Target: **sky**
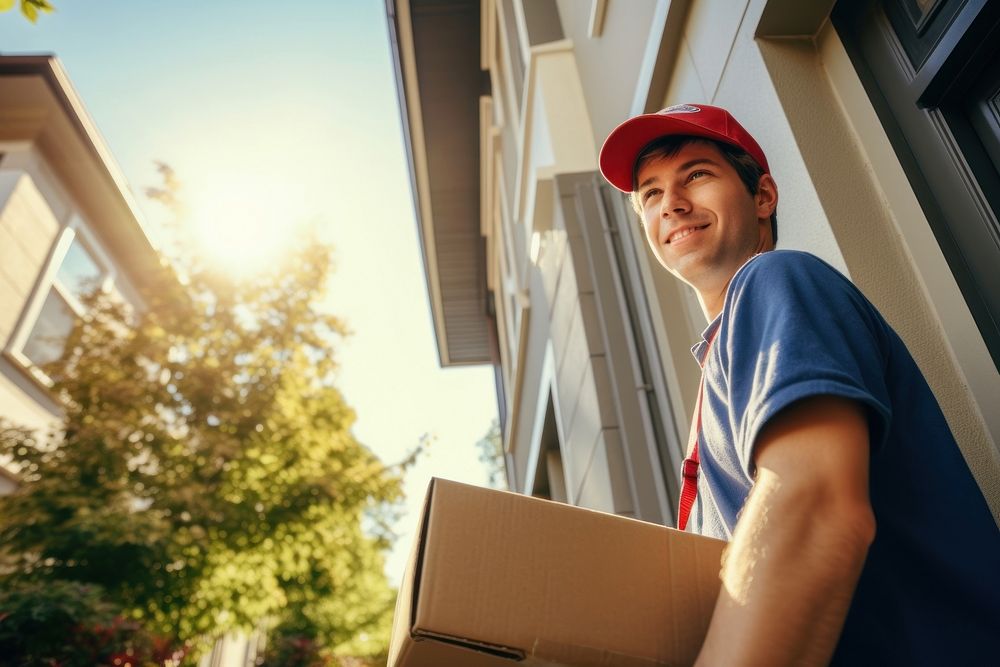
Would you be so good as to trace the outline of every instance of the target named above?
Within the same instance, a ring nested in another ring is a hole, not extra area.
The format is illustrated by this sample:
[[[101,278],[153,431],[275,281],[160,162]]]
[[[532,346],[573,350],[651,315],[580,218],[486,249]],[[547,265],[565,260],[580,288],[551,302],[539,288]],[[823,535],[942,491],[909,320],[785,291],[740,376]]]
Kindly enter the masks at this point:
[[[336,383],[359,416],[353,433],[386,462],[400,461],[427,433],[433,438],[428,452],[406,476],[407,512],[397,529],[401,536],[385,567],[391,582],[400,580],[427,484],[432,475],[486,486],[488,476],[474,445],[487,431],[497,412],[492,367],[440,369],[402,141],[400,118],[383,0],[301,0],[297,3],[128,0],[53,0],[57,12],[42,15],[34,26],[14,11],[0,14],[0,53],[55,53],[135,193],[159,182],[153,160],[167,161],[182,180],[184,197],[209,247],[227,249],[218,262],[239,258],[233,269],[267,261],[266,250],[281,246],[303,221],[316,225],[336,250],[329,306],[354,332],[336,351],[341,368]],[[137,196],[152,239],[157,240],[158,205]]]

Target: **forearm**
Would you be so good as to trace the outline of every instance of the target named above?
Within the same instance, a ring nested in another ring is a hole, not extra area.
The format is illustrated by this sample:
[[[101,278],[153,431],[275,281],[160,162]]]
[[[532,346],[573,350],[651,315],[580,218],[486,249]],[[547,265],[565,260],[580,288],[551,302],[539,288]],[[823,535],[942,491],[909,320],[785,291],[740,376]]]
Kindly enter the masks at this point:
[[[845,506],[812,489],[785,485],[773,474],[762,470],[739,521],[723,565],[723,585],[698,665],[827,665],[839,636],[875,528],[868,505]]]

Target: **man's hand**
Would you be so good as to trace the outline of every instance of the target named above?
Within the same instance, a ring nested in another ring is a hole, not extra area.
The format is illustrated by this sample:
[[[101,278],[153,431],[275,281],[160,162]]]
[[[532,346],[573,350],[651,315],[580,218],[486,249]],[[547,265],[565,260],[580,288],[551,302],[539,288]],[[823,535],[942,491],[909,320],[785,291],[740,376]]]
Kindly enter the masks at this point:
[[[756,480],[724,557],[721,593],[697,664],[728,667],[740,665],[825,665],[830,661],[876,528],[868,496],[869,446],[868,425],[864,407],[858,402],[831,396],[819,396],[798,401],[775,416],[760,433],[755,448]]]

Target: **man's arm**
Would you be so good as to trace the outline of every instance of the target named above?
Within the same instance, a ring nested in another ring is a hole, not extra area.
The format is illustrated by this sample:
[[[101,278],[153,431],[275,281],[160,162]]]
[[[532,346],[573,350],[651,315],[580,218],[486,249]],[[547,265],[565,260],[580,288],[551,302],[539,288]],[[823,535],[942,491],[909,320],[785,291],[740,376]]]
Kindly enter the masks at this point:
[[[697,665],[712,666],[765,665],[827,665],[832,655],[876,528],[868,494],[869,447],[868,424],[864,407],[858,402],[832,396],[821,396],[801,400],[777,414],[758,435],[754,455],[756,470],[755,482],[724,558],[721,591]]]

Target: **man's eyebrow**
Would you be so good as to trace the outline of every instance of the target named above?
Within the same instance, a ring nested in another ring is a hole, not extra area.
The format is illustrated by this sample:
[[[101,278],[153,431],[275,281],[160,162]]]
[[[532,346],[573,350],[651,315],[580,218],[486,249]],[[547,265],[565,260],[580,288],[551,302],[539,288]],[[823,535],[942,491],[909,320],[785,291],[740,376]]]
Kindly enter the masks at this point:
[[[685,171],[695,166],[702,164],[706,164],[718,167],[721,166],[718,162],[709,158],[697,158],[684,163],[678,167],[678,171]]]
[[[684,163],[677,168],[677,172],[682,172],[699,165],[704,164],[711,165],[717,167],[721,166],[718,162],[709,158],[695,158]],[[656,176],[649,177],[637,186],[636,191],[638,191],[651,184],[656,180]]]

